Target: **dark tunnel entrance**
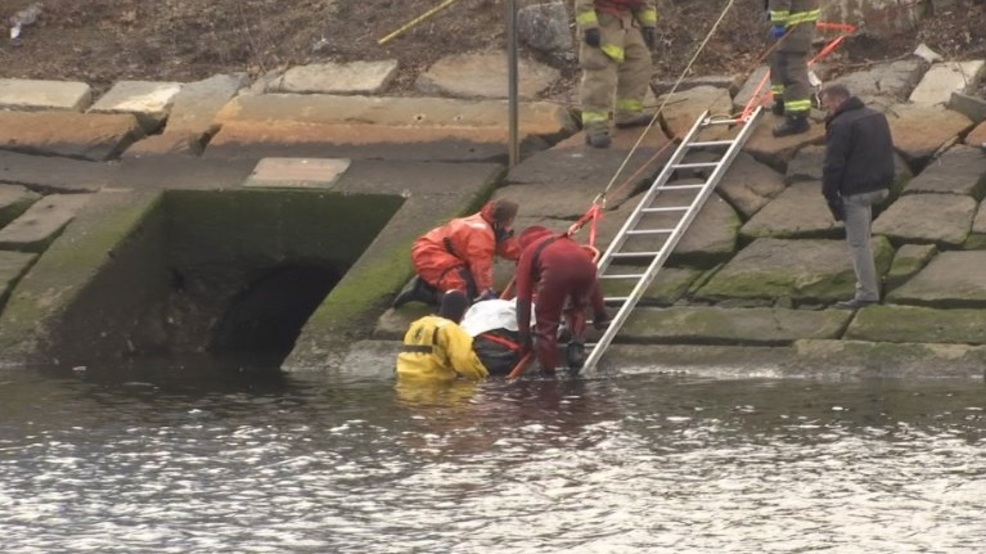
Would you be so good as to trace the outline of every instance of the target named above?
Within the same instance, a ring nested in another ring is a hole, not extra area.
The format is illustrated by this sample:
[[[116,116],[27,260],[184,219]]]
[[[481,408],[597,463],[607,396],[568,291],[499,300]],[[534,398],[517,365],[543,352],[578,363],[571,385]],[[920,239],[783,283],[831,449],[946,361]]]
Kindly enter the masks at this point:
[[[336,284],[343,277],[332,268],[300,265],[287,265],[276,268],[248,285],[247,289],[233,297],[218,323],[209,350],[216,356],[236,362],[241,365],[276,367],[289,355],[305,323]]]

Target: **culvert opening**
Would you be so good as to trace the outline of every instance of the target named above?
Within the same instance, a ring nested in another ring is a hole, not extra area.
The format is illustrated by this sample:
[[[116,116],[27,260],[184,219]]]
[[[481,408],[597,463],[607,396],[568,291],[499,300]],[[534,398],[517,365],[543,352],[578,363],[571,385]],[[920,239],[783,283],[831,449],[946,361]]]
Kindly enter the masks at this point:
[[[216,327],[209,352],[226,359],[241,360],[248,363],[269,366],[278,366],[291,351],[305,323],[342,276],[336,270],[330,267],[287,265],[275,269],[248,285],[247,289],[233,297]]]
[[[221,191],[169,190],[123,212],[129,220],[125,225],[109,217],[98,232],[86,233],[95,243],[75,245],[76,251],[93,253],[90,258],[73,252],[72,260],[98,268],[84,284],[51,331],[43,354],[60,365],[126,369],[134,363],[176,361],[175,367],[224,370],[232,367],[260,372],[278,371],[312,316],[403,204],[402,197],[302,189],[244,189]]]

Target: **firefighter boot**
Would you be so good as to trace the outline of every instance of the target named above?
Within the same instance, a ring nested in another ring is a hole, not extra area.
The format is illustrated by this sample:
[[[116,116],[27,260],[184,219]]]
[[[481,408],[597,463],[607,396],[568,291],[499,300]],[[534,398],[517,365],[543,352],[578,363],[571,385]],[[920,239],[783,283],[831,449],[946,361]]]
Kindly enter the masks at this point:
[[[394,309],[398,309],[408,302],[415,301],[421,302],[427,304],[438,304],[439,297],[436,289],[416,275],[412,280],[412,286],[398,295],[395,299],[392,305]]]
[[[654,118],[653,115],[644,113],[617,113],[615,117],[615,126],[618,128],[645,127],[649,125]]]
[[[783,98],[775,96],[771,110],[772,113],[777,116],[783,116],[785,112],[784,107],[784,103]]]
[[[804,133],[810,130],[810,124],[806,114],[799,114],[797,115],[787,115],[784,122],[774,128],[772,132],[774,137],[782,137]]]
[[[576,374],[583,368],[586,358],[584,343],[577,341],[572,341],[567,344],[566,349],[566,360],[570,373]]]
[[[611,145],[611,138],[609,132],[604,130],[586,131],[586,143],[595,148],[605,149]]]

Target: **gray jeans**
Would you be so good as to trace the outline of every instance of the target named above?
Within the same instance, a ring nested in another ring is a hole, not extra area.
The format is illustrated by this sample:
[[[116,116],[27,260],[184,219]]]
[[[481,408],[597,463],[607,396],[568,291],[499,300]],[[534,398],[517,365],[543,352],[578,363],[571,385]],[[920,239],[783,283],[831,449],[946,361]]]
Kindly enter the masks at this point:
[[[871,226],[872,218],[872,206],[882,202],[888,197],[888,191],[885,189],[877,191],[864,193],[844,197],[846,236],[852,262],[857,279],[855,296],[855,300],[868,301],[880,301],[880,285],[876,270],[872,242]]]

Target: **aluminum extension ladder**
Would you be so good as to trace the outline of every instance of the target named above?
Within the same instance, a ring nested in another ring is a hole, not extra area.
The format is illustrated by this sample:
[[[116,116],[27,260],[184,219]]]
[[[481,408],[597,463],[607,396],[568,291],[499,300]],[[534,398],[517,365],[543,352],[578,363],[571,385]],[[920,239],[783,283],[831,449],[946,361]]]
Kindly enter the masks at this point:
[[[598,274],[601,286],[606,289],[606,281],[636,282],[628,296],[603,297],[607,306],[620,305],[619,309],[596,343],[587,345],[592,348],[582,368],[583,372],[592,372],[637,304],[730,166],[752,133],[763,108],[758,106],[746,119],[711,119],[708,110],[701,115],[681,142],[670,159],[598,261]],[[701,131],[724,125],[741,126],[733,139],[702,141],[698,140]],[[710,171],[708,179],[701,183],[676,184],[672,179],[678,170],[701,170]],[[717,161],[694,163],[682,163],[689,152],[710,150],[725,151]],[[610,271],[612,263],[621,260],[632,260],[635,268],[650,260],[644,272],[621,273]],[[630,237],[653,237],[654,242],[648,240],[644,250],[639,249],[641,240],[628,245]]]

